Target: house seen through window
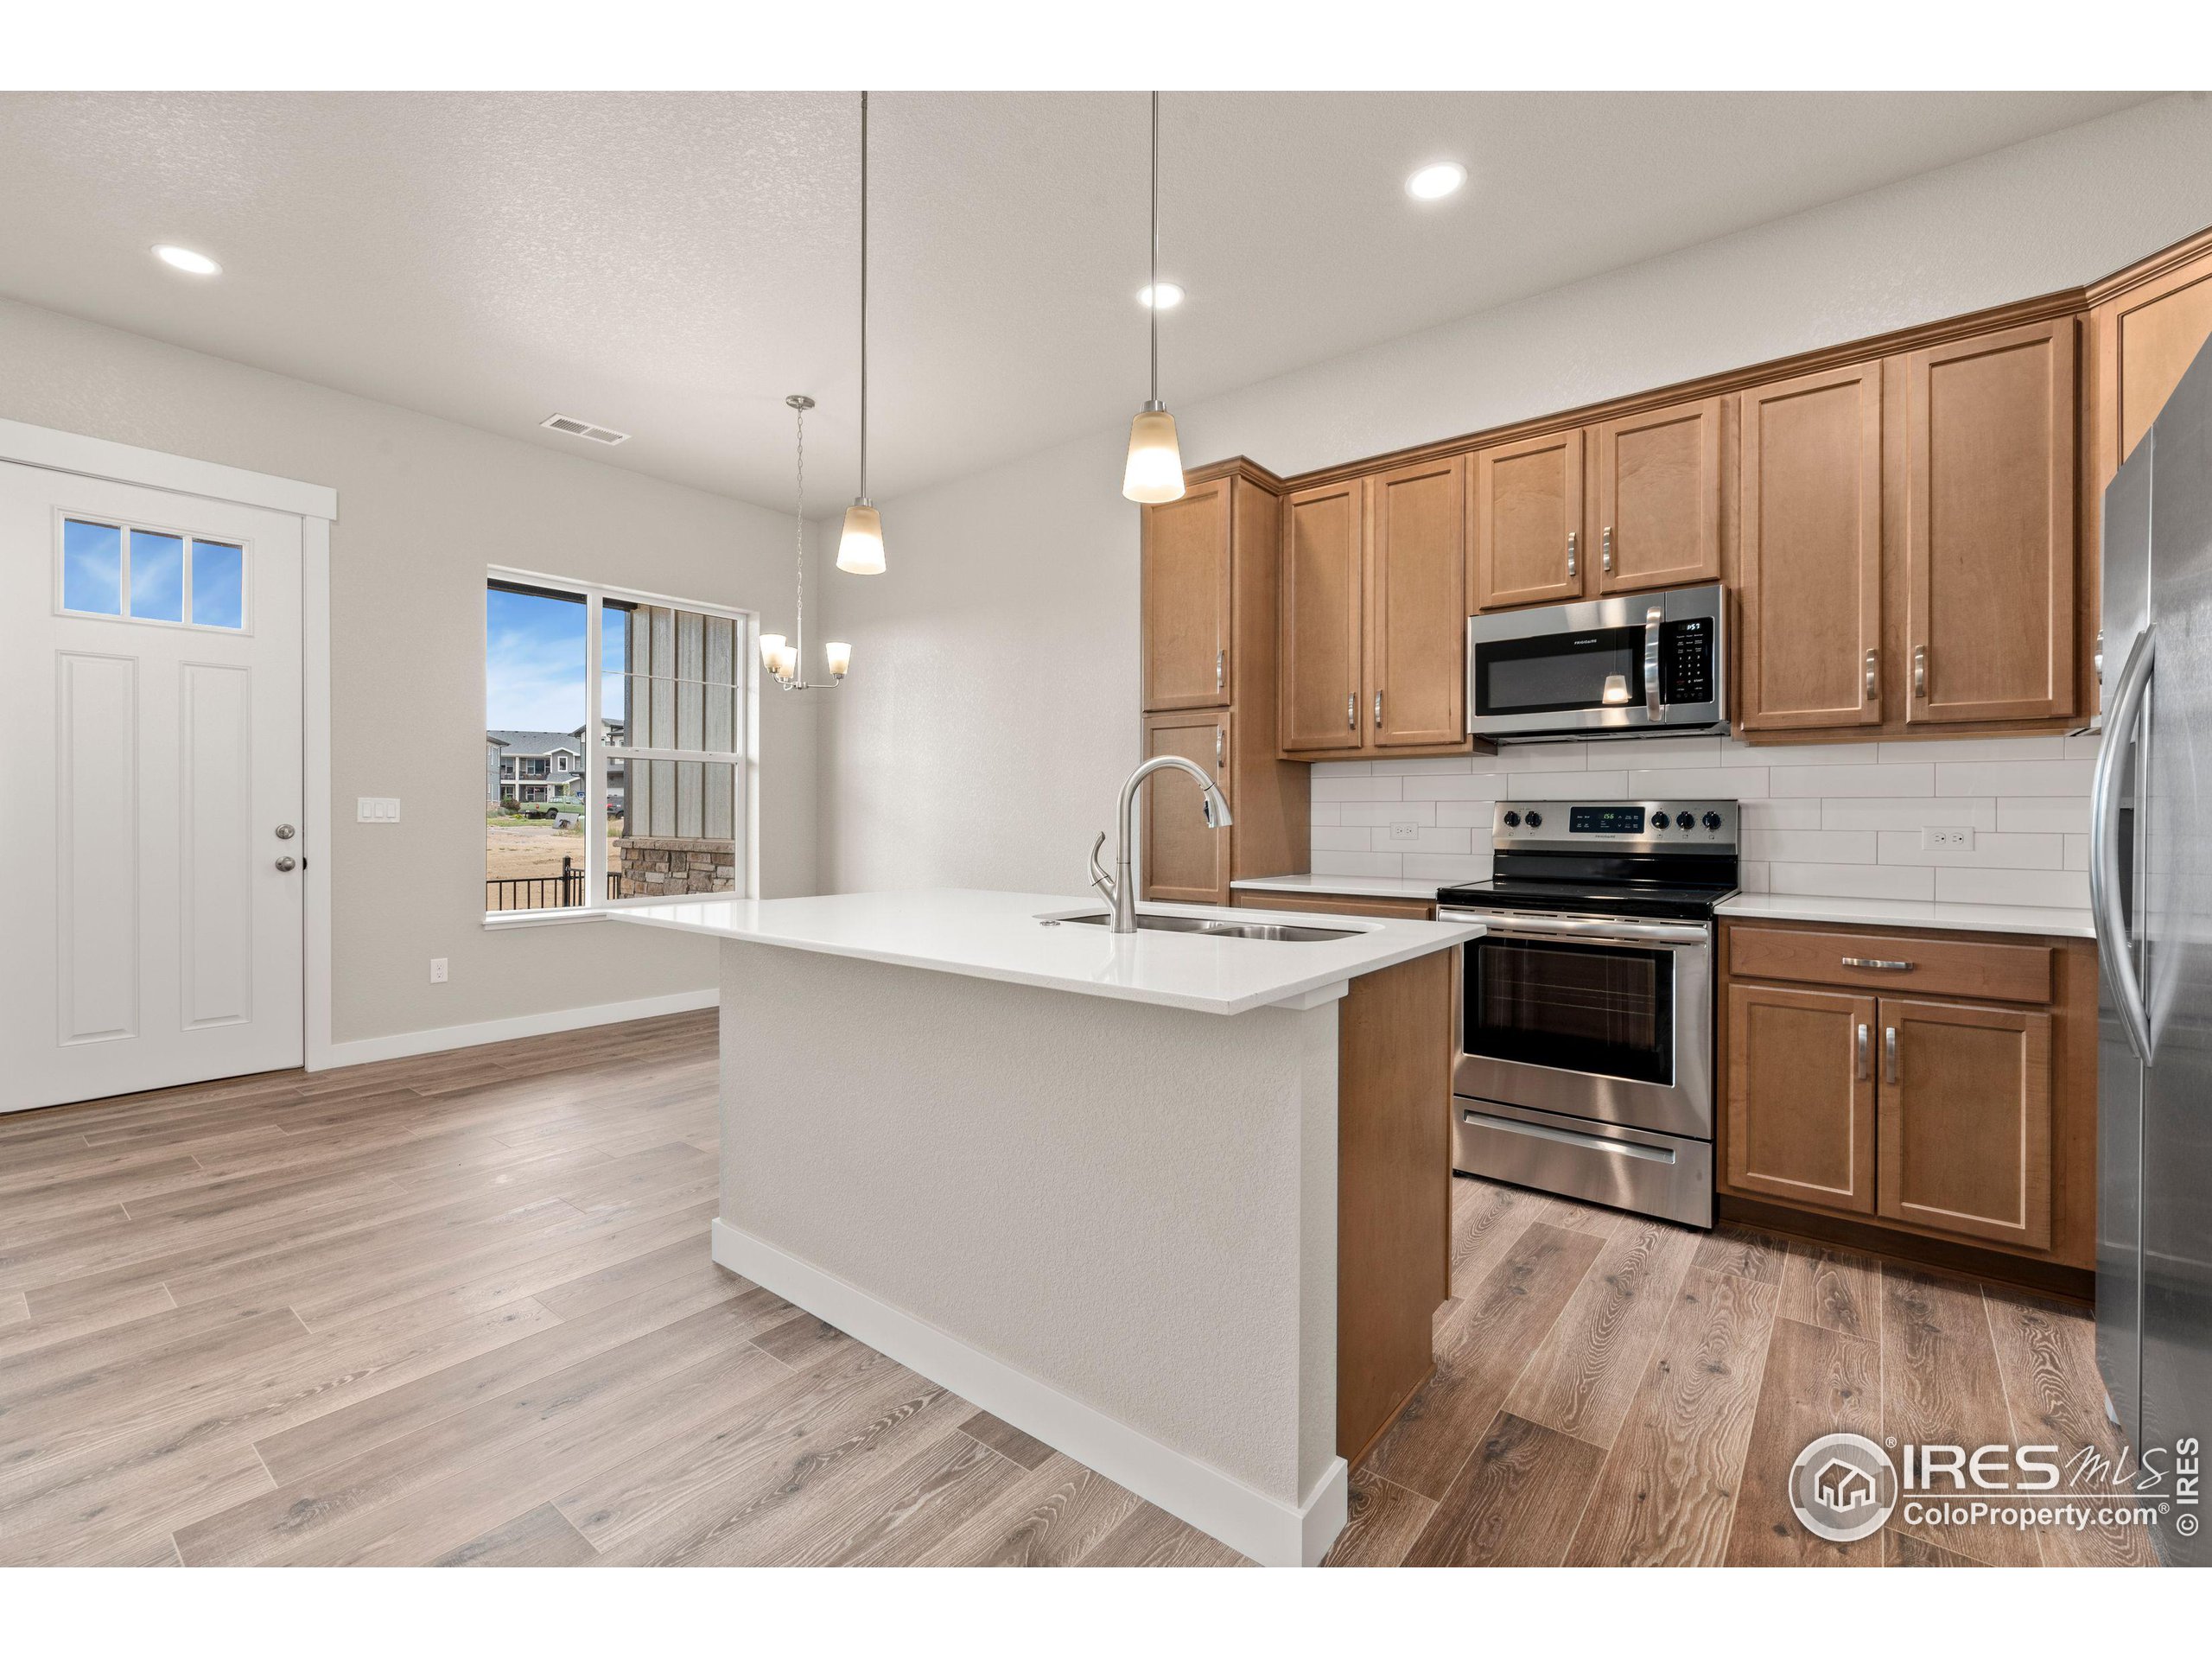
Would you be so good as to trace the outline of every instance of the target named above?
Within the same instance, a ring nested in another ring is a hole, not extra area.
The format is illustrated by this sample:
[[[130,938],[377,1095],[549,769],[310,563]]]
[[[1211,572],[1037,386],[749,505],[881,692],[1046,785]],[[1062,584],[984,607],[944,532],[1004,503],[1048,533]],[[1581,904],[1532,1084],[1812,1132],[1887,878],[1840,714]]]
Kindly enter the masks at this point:
[[[749,762],[743,669],[750,660],[746,619],[731,613],[591,586],[493,575],[486,589],[486,911],[559,910],[690,893],[742,892]],[[591,677],[593,639],[598,640],[599,677]]]

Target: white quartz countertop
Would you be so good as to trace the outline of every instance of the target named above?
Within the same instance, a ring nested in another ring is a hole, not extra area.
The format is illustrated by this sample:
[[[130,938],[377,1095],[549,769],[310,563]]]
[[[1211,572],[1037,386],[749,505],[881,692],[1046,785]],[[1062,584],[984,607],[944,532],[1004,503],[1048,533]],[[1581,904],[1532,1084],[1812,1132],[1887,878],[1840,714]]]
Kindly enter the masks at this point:
[[[1298,874],[1232,880],[1231,889],[1289,894],[1308,893],[1318,896],[1365,897],[1388,898],[1434,903],[1440,887],[1451,884],[1433,880],[1380,876],[1351,876]]]
[[[1720,916],[1742,919],[1791,920],[1886,927],[1980,931],[2093,938],[2095,932],[2089,911],[2071,908],[2015,906],[1971,903],[1746,893],[1722,901],[1716,908]]]
[[[1226,1015],[1289,1001],[1480,936],[1479,925],[1316,915],[1313,925],[1351,931],[1349,938],[1323,942],[1281,942],[1157,931],[1116,937],[1106,926],[1045,924],[1045,919],[1102,912],[1100,901],[1064,895],[936,889],[773,899],[689,899],[609,910],[609,918],[732,939]],[[1146,903],[1139,910],[1246,922],[1295,922],[1298,913]]]

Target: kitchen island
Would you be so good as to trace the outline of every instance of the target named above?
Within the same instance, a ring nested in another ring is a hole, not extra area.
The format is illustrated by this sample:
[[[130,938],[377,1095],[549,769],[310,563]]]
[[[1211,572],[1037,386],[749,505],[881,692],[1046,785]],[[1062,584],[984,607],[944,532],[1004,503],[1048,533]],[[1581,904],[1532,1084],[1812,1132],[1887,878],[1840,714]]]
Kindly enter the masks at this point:
[[[1430,1318],[1447,1293],[1451,1015],[1458,945],[1479,926],[1147,906],[1175,927],[1266,932],[1305,923],[1328,937],[1284,938],[1201,931],[1110,933],[1096,903],[1039,894],[932,890],[772,900],[685,899],[609,912],[626,922],[721,938],[721,1198],[714,1258],[1267,1565],[1317,1562],[1345,1522],[1347,1465],[1429,1375]]]

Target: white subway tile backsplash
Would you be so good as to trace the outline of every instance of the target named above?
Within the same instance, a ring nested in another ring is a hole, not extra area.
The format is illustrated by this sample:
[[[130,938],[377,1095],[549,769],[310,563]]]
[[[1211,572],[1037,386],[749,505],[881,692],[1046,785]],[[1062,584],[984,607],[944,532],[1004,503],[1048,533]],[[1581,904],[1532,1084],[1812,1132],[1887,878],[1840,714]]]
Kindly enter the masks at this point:
[[[1436,823],[1436,807],[1433,802],[1390,800],[1342,803],[1339,806],[1340,821],[1344,825],[1371,827],[1408,822],[1425,826]]]
[[[1395,801],[1402,798],[1404,779],[1398,777],[1333,774],[1314,777],[1312,781],[1312,798],[1314,801],[1340,803]]]
[[[1997,829],[2006,832],[2045,833],[2086,836],[2088,832],[2089,808],[2086,793],[2078,798],[2049,797],[1999,799],[1995,804]]]
[[[2087,797],[2094,768],[2093,761],[2080,760],[2034,760],[1939,764],[1936,770],[1936,792],[1946,795],[2007,797]]]
[[[1627,773],[1629,799],[1741,799],[1762,798],[1769,794],[1769,774],[1764,768],[1731,768],[1718,766],[1630,771]]]
[[[1997,803],[1986,799],[1933,797],[1915,798],[1840,797],[1821,801],[1822,827],[1834,830],[1914,830],[1928,825],[1969,827],[1980,831],[2000,829]]]
[[[1926,900],[1936,897],[1934,879],[1938,872],[1929,868],[1861,864],[1776,862],[1769,864],[1770,891],[1775,893]]]
[[[1311,855],[1312,873],[1324,875],[1399,876],[1403,874],[1402,855],[1369,852],[1336,851],[1324,852],[1317,850]]]
[[[1741,802],[1743,890],[2085,907],[2088,783],[2095,738],[2029,737],[1758,746],[1710,736],[1506,747],[1496,754],[1323,763],[1313,766],[1313,870],[1319,874],[1402,875],[1444,882],[1484,879],[1496,802],[1552,799],[1732,799]],[[1922,829],[1960,825],[1976,832],[1973,850],[1923,849]],[[1417,824],[1414,840],[1392,841],[1391,823]]]
[[[1929,764],[1870,764],[1827,766],[1792,766],[1774,767],[1769,773],[1770,793],[1777,796],[1798,797],[1816,796],[1904,797],[1932,795],[1935,791],[1935,766]]]
[[[1625,773],[1618,772],[1552,772],[1516,773],[1510,779],[1510,798],[1518,800],[1573,799],[1626,799]]]
[[[2063,740],[2066,758],[2094,760],[2101,746],[2102,734],[2098,731],[2069,734]]]
[[[1817,830],[1745,830],[1742,833],[1740,851],[1743,857],[1770,861],[1845,863],[1875,863],[1878,858],[1878,842],[1875,832]]]
[[[1890,865],[1924,865],[1953,868],[2056,870],[2063,865],[2063,837],[2054,835],[1977,833],[1971,849],[1924,848],[1920,830],[1883,831],[1879,837],[1879,861]]]
[[[1948,868],[1931,871],[1937,881],[1934,897],[1942,901],[2086,909],[2089,902],[2087,874],[2063,871]]]

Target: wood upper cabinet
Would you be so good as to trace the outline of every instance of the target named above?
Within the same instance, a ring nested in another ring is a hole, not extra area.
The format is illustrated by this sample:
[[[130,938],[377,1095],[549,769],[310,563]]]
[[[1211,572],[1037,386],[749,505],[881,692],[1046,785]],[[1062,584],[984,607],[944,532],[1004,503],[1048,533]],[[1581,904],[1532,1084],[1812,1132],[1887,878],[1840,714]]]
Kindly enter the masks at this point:
[[[2075,320],[2069,317],[1915,352],[1905,358],[1907,435],[1905,717],[1909,724],[2044,719],[2070,715],[2075,704]]]
[[[1595,454],[1599,594],[1629,592],[1719,579],[1721,572],[1721,435],[1725,399],[1715,397],[1668,407],[1599,424],[1592,430]]]
[[[1290,494],[1283,503],[1283,551],[1281,611],[1280,739],[1285,751],[1355,751],[1363,746],[1358,711],[1363,675],[1363,553],[1367,480],[1357,479]]]
[[[1154,774],[1143,785],[1141,887],[1145,897],[1167,902],[1227,904],[1231,866],[1231,830],[1217,830],[1205,823],[1198,783],[1177,769]],[[1154,714],[1145,720],[1145,759],[1175,753],[1200,766],[1228,792],[1231,787],[1228,772],[1230,714],[1224,709]],[[1239,804],[1231,794],[1230,810],[1235,815]]]
[[[1572,601],[1585,596],[1586,537],[1584,532],[1584,431],[1576,429],[1475,451],[1470,458],[1471,598],[1474,610],[1485,611],[1522,605]]]
[[[2157,257],[2123,279],[2110,297],[2098,300],[2092,315],[2096,342],[2096,448],[2093,479],[2100,493],[2155,419],[2182,375],[2212,334],[2212,232],[2207,232]]]
[[[1735,712],[1741,727],[1754,731],[1873,724],[1881,721],[1883,366],[1878,361],[1793,378],[1741,394],[1738,526],[1739,664]]]
[[[1142,615],[1142,707],[1148,711],[1229,705],[1231,587],[1230,528],[1233,475],[1193,485],[1181,499],[1146,510],[1142,516],[1141,560]]]
[[[1465,739],[1464,665],[1467,614],[1463,460],[1455,456],[1381,474],[1369,480],[1370,542],[1367,565],[1368,737],[1377,749],[1452,745]]]
[[[1885,998],[1881,1001],[1880,1181],[1878,1212],[1883,1217],[2031,1249],[2045,1249],[2050,1243],[2052,1198],[2051,1015],[2039,1011]]]
[[[1726,1181],[1737,1190],[1871,1215],[1875,1211],[1876,1089],[1872,1061],[1878,1002],[1872,996],[1737,984],[1729,988]]]

